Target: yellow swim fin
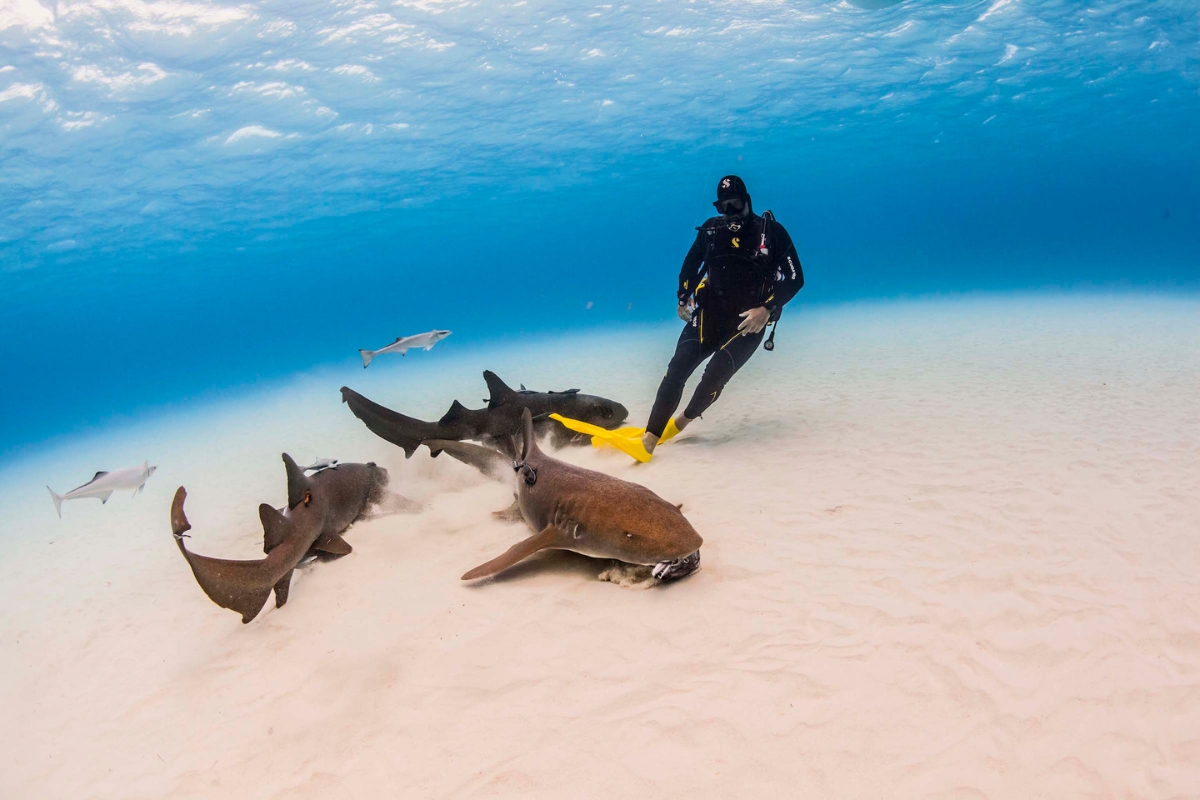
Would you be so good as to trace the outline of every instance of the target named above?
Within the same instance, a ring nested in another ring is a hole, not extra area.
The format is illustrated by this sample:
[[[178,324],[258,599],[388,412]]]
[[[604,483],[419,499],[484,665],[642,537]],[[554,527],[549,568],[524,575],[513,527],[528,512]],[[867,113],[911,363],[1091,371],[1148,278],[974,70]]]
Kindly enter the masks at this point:
[[[632,427],[623,427],[606,432],[615,436],[630,438],[640,438],[645,432],[644,428]],[[609,439],[612,437],[593,436],[592,442],[592,446],[597,448],[611,445]]]
[[[659,439],[658,444],[661,444],[670,440],[680,433],[680,429],[676,425],[674,417],[671,417],[666,424],[663,434]]]
[[[564,417],[558,414],[549,414],[550,418],[554,419],[569,429],[581,433],[591,435],[593,446],[601,446],[597,443],[613,446],[642,463],[649,462],[653,456],[645,448],[640,438],[640,434],[635,433],[631,435],[627,431],[637,431],[636,427],[613,431],[581,421]]]

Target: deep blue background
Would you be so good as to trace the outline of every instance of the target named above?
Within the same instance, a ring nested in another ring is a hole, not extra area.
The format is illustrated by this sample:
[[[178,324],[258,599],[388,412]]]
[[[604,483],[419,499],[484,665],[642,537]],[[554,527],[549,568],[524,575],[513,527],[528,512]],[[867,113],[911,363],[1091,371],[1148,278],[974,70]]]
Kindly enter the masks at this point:
[[[281,198],[268,178],[235,176],[223,189],[232,220],[245,219],[245,230],[195,231],[181,211],[179,232],[168,237],[121,227],[121,239],[60,252],[20,242],[4,250],[0,352],[5,378],[0,396],[0,450],[10,455],[167,404],[186,403],[321,364],[356,362],[356,350],[436,327],[455,331],[439,348],[461,348],[486,339],[671,318],[677,269],[699,223],[710,214],[716,180],[729,171],[744,176],[759,211],[771,207],[797,244],[808,282],[795,306],[868,298],[1026,290],[1195,292],[1200,289],[1200,108],[1193,58],[1180,69],[1155,72],[1108,64],[1100,52],[1082,67],[1042,81],[1055,89],[1036,100],[969,101],[942,85],[893,115],[832,106],[814,114],[763,109],[714,95],[698,95],[700,105],[729,103],[730,123],[714,129],[698,118],[665,118],[675,138],[652,137],[576,164],[569,151],[548,151],[541,166],[530,166],[526,151],[495,150],[496,158],[467,175],[431,168],[420,173],[426,203],[371,212],[336,207],[325,215],[273,220],[270,236],[254,236]],[[268,161],[290,172],[287,196],[300,203],[299,185],[320,194],[322,179],[288,163],[286,153]],[[1084,68],[1126,75],[1119,92],[1084,80]],[[32,208],[38,192],[10,187],[7,194]],[[1195,16],[1166,14],[1162,24],[1196,26]],[[68,175],[70,154],[39,167]],[[336,146],[320,144],[305,155],[317,163]],[[79,196],[93,202],[107,191],[98,183]],[[387,181],[363,192],[368,199],[389,191]],[[36,160],[28,152],[6,151],[11,159]],[[785,97],[787,85],[757,95]],[[973,19],[987,4],[967,3]],[[903,3],[886,25],[904,20]]]

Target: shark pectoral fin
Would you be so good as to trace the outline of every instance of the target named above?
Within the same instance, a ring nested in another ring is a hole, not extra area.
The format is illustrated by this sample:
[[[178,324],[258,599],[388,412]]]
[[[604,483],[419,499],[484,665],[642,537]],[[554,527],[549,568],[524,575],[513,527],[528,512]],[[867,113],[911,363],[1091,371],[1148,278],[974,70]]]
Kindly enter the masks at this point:
[[[135,489],[132,496],[135,497],[139,494],[144,490],[145,483],[142,483]]]
[[[562,534],[555,526],[551,525],[534,535],[516,544],[503,554],[465,573],[460,579],[465,581],[494,575],[510,567],[541,550],[554,547],[560,540]]]
[[[294,570],[289,570],[274,586],[275,599],[277,608],[281,607],[287,602],[290,587],[290,583]]]
[[[327,534],[318,538],[312,548],[328,554],[339,556],[347,555],[352,552],[352,546],[343,538],[337,534]]]
[[[106,504],[108,499],[112,496],[112,491],[108,492],[98,496],[102,503],[102,504]]]
[[[519,501],[515,500],[507,509],[492,512],[492,516],[497,519],[507,522],[523,522],[523,515],[520,509]]]

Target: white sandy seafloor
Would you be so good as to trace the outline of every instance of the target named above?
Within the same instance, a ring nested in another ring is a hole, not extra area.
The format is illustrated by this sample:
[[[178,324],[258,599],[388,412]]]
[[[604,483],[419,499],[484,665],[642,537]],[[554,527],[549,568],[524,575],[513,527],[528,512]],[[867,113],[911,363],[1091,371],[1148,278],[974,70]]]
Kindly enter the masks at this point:
[[[458,796],[971,797],[1196,796],[1200,791],[1200,303],[1192,298],[1015,298],[788,309],[773,354],[758,353],[710,413],[645,467],[615,453],[572,448],[564,458],[645,484],[683,509],[705,540],[702,571],[678,584],[643,591],[597,580],[606,563],[547,552],[495,580],[464,586],[458,576],[528,534],[489,515],[509,502],[509,490],[448,459],[412,458],[371,435],[338,400],[342,381],[399,410],[436,418],[455,396],[471,405],[483,397],[482,367],[538,389],[577,387],[623,400],[641,425],[674,342],[674,324],[486,351],[434,351],[342,373],[322,372],[219,406],[177,412],[8,466],[3,477],[0,649],[0,795],[7,797],[425,797]],[[262,551],[256,504],[284,501],[281,453],[379,461],[423,511],[360,522],[348,532],[352,555],[299,572],[288,604],[245,625],[202,595],[169,535],[168,506],[177,485],[186,485],[196,552],[253,559]],[[160,466],[142,497],[68,502],[59,522],[43,484],[69,489],[98,469],[132,465],[147,457]]]

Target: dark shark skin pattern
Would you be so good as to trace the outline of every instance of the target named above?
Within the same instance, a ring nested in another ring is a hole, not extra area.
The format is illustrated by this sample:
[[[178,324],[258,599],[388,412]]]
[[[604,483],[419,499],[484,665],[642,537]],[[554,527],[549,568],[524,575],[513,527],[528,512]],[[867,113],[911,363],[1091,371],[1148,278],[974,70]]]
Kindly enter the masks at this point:
[[[512,451],[511,437],[521,436],[521,414],[527,408],[531,411],[539,433],[552,431],[558,445],[578,439],[586,441],[588,437],[579,437],[547,417],[551,412],[607,428],[619,427],[628,417],[628,410],[618,402],[597,396],[582,394],[577,390],[542,392],[512,389],[491,371],[484,371],[490,395],[487,408],[470,410],[456,400],[439,422],[427,422],[404,415],[380,405],[346,387],[341,388],[342,399],[354,414],[376,435],[402,448],[409,458],[423,442],[430,440],[477,440],[508,453]]]
[[[562,462],[541,452],[537,446],[530,412],[524,411],[520,453],[514,465],[517,476],[517,503],[523,518],[535,533],[500,556],[465,573],[461,580],[471,580],[495,575],[543,549],[564,549],[595,557],[614,559],[631,564],[654,565],[680,559],[697,552],[704,541],[677,507],[642,486]]]
[[[475,468],[486,477],[506,483],[511,480],[513,471],[512,458],[495,449],[467,442],[448,440],[427,440],[422,443],[429,449],[431,457],[437,458],[443,452],[459,461]]]
[[[382,500],[388,480],[387,471],[374,464],[343,463],[308,477],[285,452],[283,456],[288,478],[288,509],[282,512],[267,504],[260,504],[259,513],[264,531],[264,558],[257,560],[226,560],[196,554],[186,548],[184,533],[192,528],[184,513],[185,487],[178,487],[171,509],[172,532],[201,589],[218,605],[241,614],[243,623],[248,623],[258,615],[273,589],[277,608],[286,603],[293,570],[309,553],[342,556],[353,550],[341,535],[351,524]]]

